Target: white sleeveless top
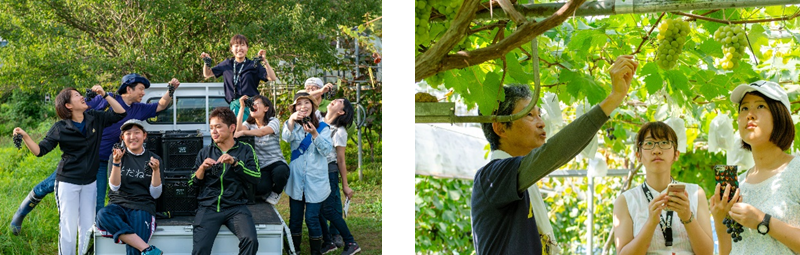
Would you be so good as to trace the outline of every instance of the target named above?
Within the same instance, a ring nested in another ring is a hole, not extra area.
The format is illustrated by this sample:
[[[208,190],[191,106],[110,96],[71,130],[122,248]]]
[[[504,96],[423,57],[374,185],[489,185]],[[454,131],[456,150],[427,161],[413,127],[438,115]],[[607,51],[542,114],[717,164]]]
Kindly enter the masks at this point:
[[[677,215],[673,213],[672,225],[673,239],[673,243],[672,247],[666,247],[660,224],[655,230],[649,247],[646,254],[650,255],[661,254],[671,254],[673,253],[677,255],[694,254],[691,245],[689,241],[689,237],[684,226]],[[623,193],[628,206],[628,211],[631,217],[633,224],[633,236],[639,235],[649,216],[648,204],[649,204],[640,184]],[[677,183],[686,185],[686,189],[690,202],[690,209],[697,218],[697,211],[698,203],[697,199],[699,187],[697,184],[678,182]],[[648,185],[645,184],[655,198],[661,194],[666,193],[667,189],[662,192],[657,191]],[[666,219],[666,210],[662,210],[662,218]]]

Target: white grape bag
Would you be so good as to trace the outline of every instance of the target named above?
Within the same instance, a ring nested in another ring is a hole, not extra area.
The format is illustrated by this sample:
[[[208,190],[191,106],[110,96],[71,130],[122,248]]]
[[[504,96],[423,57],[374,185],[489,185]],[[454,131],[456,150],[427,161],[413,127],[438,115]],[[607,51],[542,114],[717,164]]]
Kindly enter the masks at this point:
[[[595,157],[590,159],[587,166],[588,173],[588,177],[607,177],[608,167],[605,157],[599,152],[595,154]]]
[[[709,126],[708,152],[719,152],[731,148],[734,138],[734,134],[732,122],[733,121],[727,113],[722,113],[713,119]]]
[[[732,144],[728,149],[727,158],[727,165],[738,165],[741,171],[743,169],[748,169],[752,168],[755,164],[753,159],[752,152],[749,151],[742,148],[742,140],[740,136],[738,130],[733,136],[734,138]]]
[[[582,151],[580,154],[583,158],[592,159],[595,155],[598,149],[598,139],[596,133],[595,135],[586,147]],[[576,106],[576,118],[578,118],[587,112],[591,110],[592,106],[585,100]]]
[[[549,120],[548,124],[561,127],[564,123],[562,115],[562,111],[560,107],[560,103],[558,98],[556,94],[550,92],[546,92],[542,100],[542,106],[546,112],[545,119]]]
[[[672,128],[675,132],[677,136],[677,149],[682,153],[686,153],[687,143],[687,137],[686,132],[685,121],[678,117],[671,117],[664,122]]]

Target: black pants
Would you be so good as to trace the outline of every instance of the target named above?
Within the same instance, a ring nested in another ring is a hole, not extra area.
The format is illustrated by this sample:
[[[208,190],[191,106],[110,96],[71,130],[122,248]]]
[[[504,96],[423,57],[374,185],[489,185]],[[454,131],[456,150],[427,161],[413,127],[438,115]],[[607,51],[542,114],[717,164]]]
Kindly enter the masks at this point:
[[[220,228],[224,224],[239,240],[239,254],[245,254],[256,255],[259,246],[254,222],[250,211],[246,206],[242,205],[219,210],[221,211],[216,213],[216,207],[210,207],[200,206],[195,217],[193,228],[193,246],[192,255],[200,254],[204,255],[211,254],[212,247]]]
[[[257,187],[256,195],[269,195],[271,191],[279,194],[282,192],[288,180],[289,176],[289,167],[284,161],[278,161],[271,164],[261,168],[261,176],[260,181]]]

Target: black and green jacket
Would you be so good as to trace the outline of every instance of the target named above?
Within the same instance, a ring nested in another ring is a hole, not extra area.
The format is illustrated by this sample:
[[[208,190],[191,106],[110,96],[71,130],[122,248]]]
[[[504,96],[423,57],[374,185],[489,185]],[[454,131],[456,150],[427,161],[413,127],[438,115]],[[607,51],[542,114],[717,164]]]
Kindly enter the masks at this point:
[[[254,150],[251,145],[246,143],[236,142],[232,148],[227,151],[222,151],[213,141],[212,144],[203,148],[198,154],[194,168],[197,170],[206,158],[210,158],[216,160],[222,155],[227,153],[237,159],[236,165],[225,164],[221,163],[217,165],[205,170],[203,179],[199,179],[193,174],[189,184],[199,187],[198,202],[199,206],[213,207],[218,212],[222,209],[234,206],[246,204],[248,200],[243,185],[246,181],[255,185],[259,182],[261,175],[259,171],[258,160]]]

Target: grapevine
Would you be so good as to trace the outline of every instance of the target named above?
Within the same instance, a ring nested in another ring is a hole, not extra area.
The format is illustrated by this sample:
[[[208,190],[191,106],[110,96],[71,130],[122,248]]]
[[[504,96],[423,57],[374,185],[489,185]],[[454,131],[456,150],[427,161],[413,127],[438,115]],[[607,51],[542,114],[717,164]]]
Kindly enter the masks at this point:
[[[731,70],[739,66],[739,60],[743,57],[745,46],[748,43],[744,29],[741,27],[730,25],[732,26],[724,26],[719,28],[714,34],[714,39],[723,45],[723,52],[724,56],[720,62],[721,67],[726,70]]]
[[[667,20],[659,26],[659,33],[657,37],[659,46],[656,55],[656,63],[663,69],[667,70],[671,69],[676,65],[682,51],[682,49],[687,37],[691,31],[688,22],[677,19],[672,20]]]

